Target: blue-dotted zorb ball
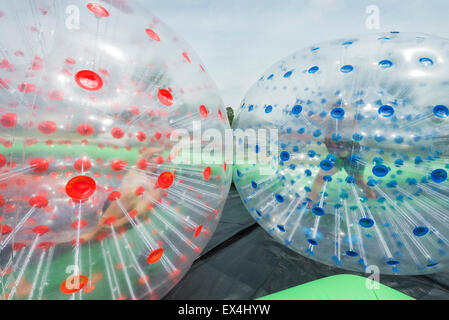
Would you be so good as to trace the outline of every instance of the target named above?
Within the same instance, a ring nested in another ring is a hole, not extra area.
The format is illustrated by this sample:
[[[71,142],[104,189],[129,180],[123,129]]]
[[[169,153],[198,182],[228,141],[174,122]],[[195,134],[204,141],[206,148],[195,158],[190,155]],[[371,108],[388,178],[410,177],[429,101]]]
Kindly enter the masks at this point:
[[[234,124],[235,129],[278,129],[275,138],[267,132],[265,140],[245,141],[245,137],[237,139],[237,150],[259,155],[263,150],[267,155],[273,143],[277,150],[269,155],[270,162],[262,164],[240,161],[234,169],[234,180],[246,207],[263,228],[294,251],[326,264],[357,271],[372,271],[377,266],[382,273],[405,274],[430,273],[445,270],[449,262],[449,184],[447,177],[449,166],[449,40],[421,34],[392,32],[383,34],[347,38],[311,46],[299,51],[275,64],[264,73],[246,95]]]

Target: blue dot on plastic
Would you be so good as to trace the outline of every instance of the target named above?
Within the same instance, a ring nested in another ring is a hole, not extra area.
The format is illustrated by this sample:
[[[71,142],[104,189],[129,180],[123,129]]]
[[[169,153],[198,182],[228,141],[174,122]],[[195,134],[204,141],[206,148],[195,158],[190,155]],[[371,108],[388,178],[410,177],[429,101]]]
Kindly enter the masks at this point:
[[[386,166],[382,164],[377,164],[379,165],[374,166],[372,170],[373,174],[377,177],[384,177],[388,174],[389,170]]]
[[[351,65],[345,65],[341,67],[340,70],[343,73],[349,73],[353,71],[354,69],[355,68]]]
[[[290,158],[290,153],[286,151],[282,151],[280,154],[280,159],[285,162],[289,160]]]
[[[344,118],[344,114],[345,114],[344,110],[341,108],[338,107],[333,109],[332,108],[331,115],[334,119],[338,119],[339,120]]]
[[[440,183],[446,180],[447,178],[447,171],[443,169],[437,169],[432,171],[430,176],[433,181],[437,183]]]
[[[300,105],[295,105],[292,109],[291,111],[293,115],[299,115],[302,111],[302,106]]]
[[[271,112],[273,108],[271,105],[268,105],[265,109],[265,113],[267,113],[267,114]]]
[[[413,230],[413,234],[416,236],[421,237],[427,234],[429,230],[428,227],[421,226],[419,227],[415,227]]]
[[[430,66],[434,64],[433,60],[427,57],[423,57],[419,59],[419,61],[422,65],[426,66]]]
[[[449,110],[446,106],[442,105],[438,105],[434,107],[433,110],[434,115],[438,117],[439,118],[444,118],[448,117],[449,113]]]
[[[316,73],[319,69],[319,68],[318,66],[314,66],[308,69],[308,73],[312,74]]]
[[[379,61],[378,65],[382,68],[386,69],[392,67],[393,63],[389,60],[383,60]]]
[[[394,112],[394,108],[388,105],[383,105],[378,109],[378,113],[382,116],[386,118],[393,116]]]
[[[320,162],[320,166],[322,170],[328,171],[332,169],[333,167],[333,163],[331,161],[327,160],[324,160]]]

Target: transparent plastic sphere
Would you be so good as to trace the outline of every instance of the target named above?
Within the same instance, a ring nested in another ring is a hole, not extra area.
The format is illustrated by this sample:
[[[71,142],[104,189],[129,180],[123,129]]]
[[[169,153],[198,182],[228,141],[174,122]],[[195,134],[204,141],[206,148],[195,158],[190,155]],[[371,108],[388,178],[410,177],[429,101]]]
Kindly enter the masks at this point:
[[[268,69],[246,95],[233,127],[243,129],[277,129],[279,134],[268,142],[277,147],[263,173],[260,164],[237,164],[234,168],[234,181],[248,210],[262,227],[292,250],[323,263],[355,271],[376,271],[393,274],[422,274],[445,270],[449,262],[448,250],[449,240],[449,185],[447,174],[449,167],[447,135],[449,109],[449,41],[429,35],[392,33],[354,37],[318,44],[296,52]],[[255,152],[259,145],[238,141],[237,150]]]
[[[183,134],[192,135],[192,122],[199,122],[204,130],[211,128],[222,132],[229,127],[218,91],[198,57],[189,46],[153,15],[129,1],[95,1],[33,0],[3,2],[0,6],[0,233],[0,267],[3,279],[1,297],[7,299],[160,299],[179,281],[202,250],[214,232],[228,192],[232,174],[223,161],[188,162],[208,141],[199,141],[199,150],[180,155],[176,138]]]

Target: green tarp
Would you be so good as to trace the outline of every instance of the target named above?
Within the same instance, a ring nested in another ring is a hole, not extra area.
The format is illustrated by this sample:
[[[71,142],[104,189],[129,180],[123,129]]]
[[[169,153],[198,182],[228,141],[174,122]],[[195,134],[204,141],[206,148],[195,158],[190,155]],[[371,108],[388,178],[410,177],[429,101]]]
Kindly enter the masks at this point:
[[[310,282],[291,288],[263,297],[257,300],[414,300],[414,299],[398,291],[364,277],[346,274],[342,274],[324,278]]]

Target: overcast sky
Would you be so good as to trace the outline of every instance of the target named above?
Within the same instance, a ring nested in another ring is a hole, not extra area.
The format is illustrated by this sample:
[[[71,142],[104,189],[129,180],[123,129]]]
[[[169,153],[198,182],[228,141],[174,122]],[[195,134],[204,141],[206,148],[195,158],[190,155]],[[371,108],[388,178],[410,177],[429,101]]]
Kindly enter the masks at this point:
[[[226,106],[238,107],[246,92],[265,70],[274,63],[297,50],[315,43],[347,36],[383,31],[422,32],[449,38],[449,0],[380,0],[376,1],[360,0],[140,0],[142,4],[160,18],[189,43],[201,58],[210,74],[218,86]],[[373,15],[365,12],[369,5],[376,5],[379,9],[379,29],[367,29],[366,20]]]

